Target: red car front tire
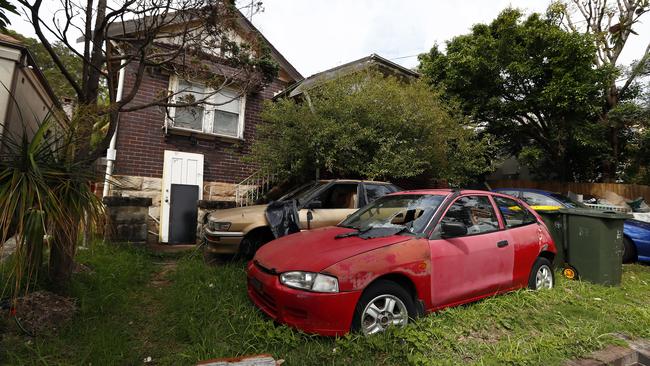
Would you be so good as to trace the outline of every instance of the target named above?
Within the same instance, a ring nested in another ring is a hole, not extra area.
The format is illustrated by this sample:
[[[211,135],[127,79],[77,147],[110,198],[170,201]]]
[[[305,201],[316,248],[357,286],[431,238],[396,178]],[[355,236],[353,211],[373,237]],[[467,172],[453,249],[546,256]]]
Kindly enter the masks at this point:
[[[356,306],[351,327],[351,331],[361,331],[364,335],[369,335],[384,331],[389,327],[394,326],[404,326],[417,315],[417,312],[413,297],[408,291],[398,284],[394,282],[386,280],[378,280],[370,285],[363,293]]]

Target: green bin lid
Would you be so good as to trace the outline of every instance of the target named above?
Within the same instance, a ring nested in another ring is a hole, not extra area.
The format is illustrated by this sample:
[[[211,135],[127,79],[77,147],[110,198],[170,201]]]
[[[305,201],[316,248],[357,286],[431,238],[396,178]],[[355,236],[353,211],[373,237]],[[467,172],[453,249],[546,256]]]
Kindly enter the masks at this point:
[[[558,211],[564,214],[581,216],[585,216],[601,218],[616,219],[624,219],[622,220],[633,218],[633,216],[629,214],[621,212],[611,211],[605,211],[593,209],[567,208],[563,208]]]

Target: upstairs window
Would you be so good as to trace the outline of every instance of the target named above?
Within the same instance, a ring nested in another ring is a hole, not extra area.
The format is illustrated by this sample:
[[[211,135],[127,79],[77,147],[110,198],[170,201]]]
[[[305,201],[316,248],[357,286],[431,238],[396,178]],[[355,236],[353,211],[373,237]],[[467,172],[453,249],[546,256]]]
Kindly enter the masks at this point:
[[[212,135],[242,139],[244,127],[245,96],[241,96],[239,92],[230,88],[222,88],[216,92],[200,83],[185,80],[172,76],[170,80],[170,89],[174,93],[173,102],[178,103],[190,103],[197,101],[206,100],[201,105],[182,107],[173,107],[169,109],[168,127],[175,129]]]

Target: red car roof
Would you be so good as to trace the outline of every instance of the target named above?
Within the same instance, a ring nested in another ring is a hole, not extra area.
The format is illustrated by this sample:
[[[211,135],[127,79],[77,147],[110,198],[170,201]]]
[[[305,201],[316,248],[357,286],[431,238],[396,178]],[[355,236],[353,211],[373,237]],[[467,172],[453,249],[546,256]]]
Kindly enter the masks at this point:
[[[485,194],[487,193],[492,194],[496,193],[484,190],[468,190],[462,189],[464,190],[446,189],[420,189],[418,190],[409,190],[391,193],[390,195],[409,194],[420,194],[443,195],[447,195],[455,191],[459,191],[463,194]]]

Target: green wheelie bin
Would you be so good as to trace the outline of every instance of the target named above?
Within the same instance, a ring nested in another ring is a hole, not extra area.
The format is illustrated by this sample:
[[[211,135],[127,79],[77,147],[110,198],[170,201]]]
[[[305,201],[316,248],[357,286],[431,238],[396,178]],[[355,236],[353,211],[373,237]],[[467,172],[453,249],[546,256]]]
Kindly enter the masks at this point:
[[[631,216],[624,213],[586,209],[563,209],[559,210],[563,217],[565,256],[566,263],[576,271],[578,278],[594,283],[613,286],[621,285],[623,242],[623,222]]]
[[[536,212],[540,215],[544,223],[548,229],[555,244],[557,253],[553,261],[553,268],[564,268],[565,257],[564,232],[564,215],[560,214],[559,208],[534,208]]]

